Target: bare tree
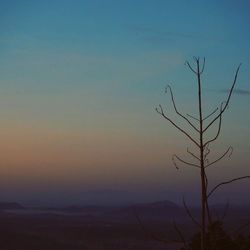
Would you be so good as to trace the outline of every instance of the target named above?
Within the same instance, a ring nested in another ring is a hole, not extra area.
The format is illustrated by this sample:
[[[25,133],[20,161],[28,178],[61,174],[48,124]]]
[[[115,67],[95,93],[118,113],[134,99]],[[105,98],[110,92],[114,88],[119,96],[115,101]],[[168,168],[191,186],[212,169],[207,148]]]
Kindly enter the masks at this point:
[[[231,155],[233,150],[231,146],[220,156],[217,159],[210,162],[208,158],[211,151],[209,146],[216,141],[220,134],[223,115],[227,109],[233,93],[237,79],[241,64],[238,66],[234,75],[233,81],[227,97],[225,101],[221,102],[221,104],[210,113],[208,115],[204,115],[203,111],[202,94],[202,76],[205,66],[205,57],[201,62],[199,57],[194,57],[194,67],[187,60],[186,64],[191,72],[195,74],[197,82],[198,98],[198,117],[189,114],[183,115],[177,108],[171,85],[166,87],[166,93],[169,91],[174,110],[177,115],[193,129],[194,133],[187,132],[185,129],[172,119],[169,116],[163,109],[162,105],[159,105],[156,109],[157,112],[190,140],[196,148],[196,152],[192,152],[188,147],[187,152],[192,159],[189,161],[185,160],[175,154],[172,156],[172,160],[177,169],[179,169],[177,163],[180,162],[192,167],[198,168],[200,173],[201,209],[201,217],[200,222],[195,221],[187,207],[185,201],[183,200],[184,206],[188,214],[192,219],[194,223],[200,227],[200,236],[201,234],[200,246],[201,250],[206,250],[206,234],[207,226],[211,225],[213,221],[209,208],[208,200],[214,193],[221,186],[229,183],[247,178],[250,178],[250,176],[246,176],[235,178],[231,180],[220,183],[208,191],[208,186],[207,169],[221,160],[225,157]],[[217,130],[215,134],[212,138],[207,138],[206,134],[208,131],[217,121]]]

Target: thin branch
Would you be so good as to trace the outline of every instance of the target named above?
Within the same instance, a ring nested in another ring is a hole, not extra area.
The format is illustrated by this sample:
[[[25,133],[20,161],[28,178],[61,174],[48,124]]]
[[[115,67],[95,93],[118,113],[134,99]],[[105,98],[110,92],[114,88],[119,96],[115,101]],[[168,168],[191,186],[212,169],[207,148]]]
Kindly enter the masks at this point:
[[[212,224],[212,219],[210,211],[210,208],[208,202],[207,196],[205,198],[205,204],[208,218],[209,224]],[[206,172],[204,172],[205,178],[205,191],[207,195],[208,186],[208,178]]]
[[[172,160],[173,164],[178,171],[179,169],[179,168],[175,160],[174,156],[172,156]]]
[[[198,132],[200,131],[191,123],[189,119],[188,119],[178,111],[176,105],[173,93],[170,85],[167,85],[166,90],[165,88],[165,93],[167,93],[168,88],[170,91],[171,98],[174,108],[175,112],[181,117],[188,122],[191,126],[193,128]]]
[[[216,113],[216,112],[218,109],[218,107],[214,110],[208,115],[204,118],[203,119],[202,121],[204,121],[210,117],[215,113]]]
[[[199,147],[199,144],[185,131],[181,128],[173,121],[167,116],[165,114],[163,110],[161,105],[159,105],[160,110],[157,108],[155,109],[157,113],[159,113],[161,115],[167,120],[175,127],[184,134],[193,142],[195,143],[195,145]]]
[[[208,180],[206,172],[205,173],[205,182],[206,192],[207,194],[208,184]]]
[[[241,66],[241,63],[237,68],[234,78],[234,80],[228,95],[225,106],[224,107],[220,113],[211,121],[203,131],[203,133],[219,118],[224,112],[228,106],[229,102],[231,98],[232,93],[234,89],[234,87],[236,83],[237,78],[239,70]]]
[[[195,155],[194,153],[189,150],[189,148],[187,148],[187,153],[188,153],[193,157],[199,161],[200,161],[200,158]]]
[[[232,154],[233,150],[234,149],[230,146],[219,158],[205,166],[205,168],[206,168],[216,163],[225,157],[228,153],[229,152],[230,152],[228,157],[230,158]]]
[[[212,223],[212,219],[210,211],[210,208],[208,203],[208,199],[206,199],[205,204],[208,218],[208,221],[211,226]]]
[[[207,144],[204,148],[205,151],[204,158],[205,161],[208,161],[208,163],[210,162],[206,159],[209,154],[211,151],[209,148],[209,143],[207,143]]]
[[[203,61],[202,70],[199,72],[200,76],[203,72],[205,67],[205,58],[204,56]]]
[[[199,121],[199,119],[189,114],[186,114],[187,116],[197,121]]]
[[[188,61],[185,62],[185,63],[193,73],[197,75],[198,73],[193,69]]]
[[[200,168],[200,166],[196,164],[188,162],[182,159],[178,156],[175,154],[172,156],[173,161],[175,158],[177,159],[181,162],[187,165],[192,166],[198,168]]]
[[[138,214],[135,207],[134,206],[133,211],[135,216],[138,223],[146,235],[151,238],[157,241],[162,242],[166,244],[177,243],[182,243],[182,240],[181,242],[176,240],[169,240],[159,237],[154,233],[148,230],[148,229],[144,224]]]
[[[223,185],[230,184],[230,183],[244,179],[249,179],[250,177],[250,176],[244,176],[242,177],[235,178],[233,179],[228,181],[222,182],[217,185],[211,190],[207,196],[208,199],[216,190],[217,189]]]
[[[198,64],[199,62],[199,56],[198,58],[195,56],[193,56],[194,61]]]
[[[185,201],[184,196],[183,199],[183,205],[185,209],[186,212],[191,219],[195,225],[197,225],[201,230],[201,225],[199,223],[192,215]]]
[[[219,122],[218,129],[216,134],[215,137],[207,141],[204,145],[204,147],[208,144],[216,140],[218,137],[220,133],[221,129],[222,117],[222,113],[224,101],[223,103],[222,101],[220,111]]]
[[[178,227],[175,221],[174,222],[173,221],[174,227],[176,231],[179,236],[180,239],[183,244],[185,249],[188,249],[186,241],[184,236],[183,235],[183,234]]]

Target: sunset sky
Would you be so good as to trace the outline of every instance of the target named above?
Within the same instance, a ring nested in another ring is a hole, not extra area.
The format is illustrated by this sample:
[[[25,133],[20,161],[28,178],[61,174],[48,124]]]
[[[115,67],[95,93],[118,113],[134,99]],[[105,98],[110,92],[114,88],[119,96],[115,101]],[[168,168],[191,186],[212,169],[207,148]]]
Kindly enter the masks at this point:
[[[154,109],[159,103],[166,107],[169,115],[175,119],[169,96],[163,93],[166,85],[171,83],[179,110],[197,116],[197,83],[194,75],[184,64],[187,59],[192,64],[193,56],[206,57],[206,67],[203,75],[204,113],[213,110],[226,96],[238,64],[242,63],[235,91],[223,122],[223,128],[220,139],[212,146],[211,160],[225,151],[230,144],[234,147],[234,154],[209,170],[210,185],[250,173],[250,34],[249,30],[250,16],[250,3],[246,0],[179,1],[175,0],[50,0],[10,1],[0,0],[0,201],[18,201],[28,204],[96,203],[101,204],[135,202],[147,200],[171,199],[178,202],[183,195],[194,201],[199,195],[199,171],[183,166],[177,171],[171,161],[171,154],[176,153],[185,159],[189,159],[185,149],[196,150],[189,141],[156,113]],[[236,201],[249,202],[245,196],[249,191],[250,182],[244,181],[221,189],[217,195]],[[186,129],[185,123],[177,120]]]

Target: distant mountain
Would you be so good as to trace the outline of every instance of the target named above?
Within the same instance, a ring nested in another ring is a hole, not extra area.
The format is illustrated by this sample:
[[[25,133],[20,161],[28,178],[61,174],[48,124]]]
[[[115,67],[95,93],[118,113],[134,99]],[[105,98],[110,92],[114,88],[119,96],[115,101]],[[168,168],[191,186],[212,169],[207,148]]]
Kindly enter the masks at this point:
[[[70,213],[96,213],[103,212],[110,209],[109,207],[101,206],[87,206],[77,205],[74,205],[70,206],[55,208],[51,208],[48,210],[55,210]]]
[[[185,213],[183,213],[183,208],[172,202],[167,200],[163,200],[165,201],[161,201],[149,203],[140,203],[125,207],[121,207],[120,209],[113,210],[112,213],[113,214],[117,216],[126,216],[136,218],[136,216],[138,216],[142,218],[146,218],[151,220],[161,220],[165,218],[167,220],[172,217],[175,216],[181,216]]]
[[[23,210],[27,215],[30,211],[31,214],[38,213],[45,214],[43,213],[50,214],[68,215],[71,214],[77,216],[81,214],[84,216],[102,216],[102,218],[117,219],[132,218],[133,220],[136,218],[136,214],[144,218],[155,220],[164,219],[168,220],[170,218],[182,216],[186,213],[183,208],[173,202],[166,200],[161,201],[146,203],[140,203],[132,205],[122,206],[112,206],[78,205],[74,205],[62,207],[44,207],[26,208],[18,203],[14,202],[0,202],[0,211],[9,210]]]
[[[75,205],[71,205],[73,206],[69,206],[61,208],[62,211],[73,212],[95,212],[100,210],[101,209],[103,208],[99,206],[85,206]]]
[[[170,214],[177,213],[183,210],[182,209],[182,208],[176,204],[170,201],[166,200],[162,201],[159,201],[150,203],[136,204],[135,205],[130,208],[132,208],[141,213],[146,214],[150,214],[155,216],[165,214]]]
[[[140,203],[132,205],[126,206],[90,206],[74,205],[70,206],[62,207],[47,208],[46,210],[54,210],[68,212],[74,213],[75,212],[79,213],[80,212],[90,213],[103,211],[101,212],[108,212],[117,213],[127,211],[133,209],[135,209],[146,212],[146,211],[151,212],[156,211],[154,212],[159,213],[161,211],[165,213],[168,212],[173,211],[177,211],[182,209],[181,207],[170,201],[166,200],[164,201],[160,201],[148,203]]]
[[[172,209],[170,210],[174,209],[178,209],[181,207],[179,206],[175,203],[167,200],[163,200],[165,201],[160,201],[149,203],[143,203],[135,204],[134,207],[144,209]]]
[[[0,210],[5,210],[20,209],[24,209],[24,207],[18,203],[16,202],[0,202]]]
[[[118,206],[90,206],[75,205],[63,207],[39,208],[37,209],[48,212],[59,212],[77,214],[81,213],[83,214],[97,216],[120,217],[124,218],[124,216],[129,217],[135,217],[135,213],[144,216],[148,218],[159,218],[163,216],[165,217],[179,215],[183,214],[183,208],[172,202],[167,200],[163,200],[165,201],[160,201],[148,203],[140,203],[132,205],[122,206],[118,207]]]

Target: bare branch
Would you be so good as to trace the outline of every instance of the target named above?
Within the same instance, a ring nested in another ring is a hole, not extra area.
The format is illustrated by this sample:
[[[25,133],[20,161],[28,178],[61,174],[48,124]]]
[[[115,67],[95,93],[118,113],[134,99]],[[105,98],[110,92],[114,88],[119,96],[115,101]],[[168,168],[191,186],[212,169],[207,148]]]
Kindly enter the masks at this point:
[[[241,63],[237,68],[234,78],[234,80],[228,95],[225,106],[224,107],[220,113],[211,121],[203,131],[203,133],[222,115],[228,106],[229,102],[231,98],[232,93],[234,89],[234,87],[236,83],[237,78],[239,70],[241,66]]]
[[[211,152],[209,148],[209,143],[207,143],[207,144],[204,148],[205,152],[204,156],[204,160],[208,162],[208,163],[210,162],[206,159],[210,152]]]
[[[201,227],[201,226],[197,220],[193,217],[185,201],[185,199],[183,196],[183,204],[186,212],[191,219],[195,225],[197,225],[200,229]]]
[[[187,153],[188,153],[193,157],[199,161],[200,161],[200,158],[196,156],[193,152],[189,151],[189,148],[187,148]]]
[[[198,168],[200,168],[200,166],[196,164],[188,162],[182,159],[178,156],[175,154],[172,156],[173,161],[175,158],[177,159],[181,162],[187,165],[192,166]]]
[[[200,72],[200,76],[203,72],[205,67],[205,58],[204,56],[203,61],[202,70]]]
[[[244,179],[249,179],[250,177],[250,176],[245,176],[236,178],[233,179],[228,181],[222,182],[217,185],[211,190],[207,196],[208,199],[217,189],[223,185],[230,184],[230,183]]]
[[[179,169],[179,168],[175,160],[174,156],[172,156],[172,160],[173,164],[178,171]]]
[[[175,127],[184,134],[193,142],[195,143],[195,145],[199,147],[199,145],[196,141],[196,140],[191,137],[188,133],[181,128],[167,116],[165,114],[163,110],[161,105],[159,105],[160,110],[157,108],[155,109],[157,113],[159,113],[161,115],[167,120]]]
[[[208,219],[209,223],[212,224],[212,219],[210,211],[210,207],[209,206],[207,197],[205,197],[205,203]],[[206,172],[204,172],[205,180],[205,191],[206,189],[205,193],[207,194],[208,186],[208,180]]]
[[[198,73],[193,69],[188,61],[185,62],[185,63],[194,74],[197,75]]]
[[[208,144],[209,144],[217,139],[220,133],[221,129],[222,117],[222,113],[224,101],[223,103],[222,101],[220,111],[219,122],[218,129],[216,134],[215,137],[207,141],[204,145],[204,147]]]
[[[208,180],[206,172],[205,173],[205,182],[206,192],[208,188]]]
[[[186,241],[184,236],[183,235],[183,234],[178,227],[175,221],[174,222],[173,221],[174,227],[176,231],[179,236],[180,239],[183,244],[185,249],[188,249]]]
[[[189,119],[188,119],[178,111],[176,105],[173,93],[170,85],[167,85],[166,90],[165,88],[165,93],[167,93],[168,88],[170,91],[171,98],[174,108],[175,112],[181,117],[188,122],[191,126],[193,128],[198,132],[200,131],[191,123]]]
[[[210,117],[215,113],[216,113],[217,109],[218,111],[218,106],[217,108],[204,118],[203,117],[203,121],[204,121]]]
[[[199,119],[189,114],[186,114],[187,116],[197,121],[199,121]]]
[[[219,158],[205,166],[205,168],[206,168],[216,163],[222,159],[229,153],[229,157],[231,157],[233,150],[234,149],[230,146]]]
[[[198,58],[195,56],[193,56],[194,61],[198,64],[199,62],[199,56]]]

